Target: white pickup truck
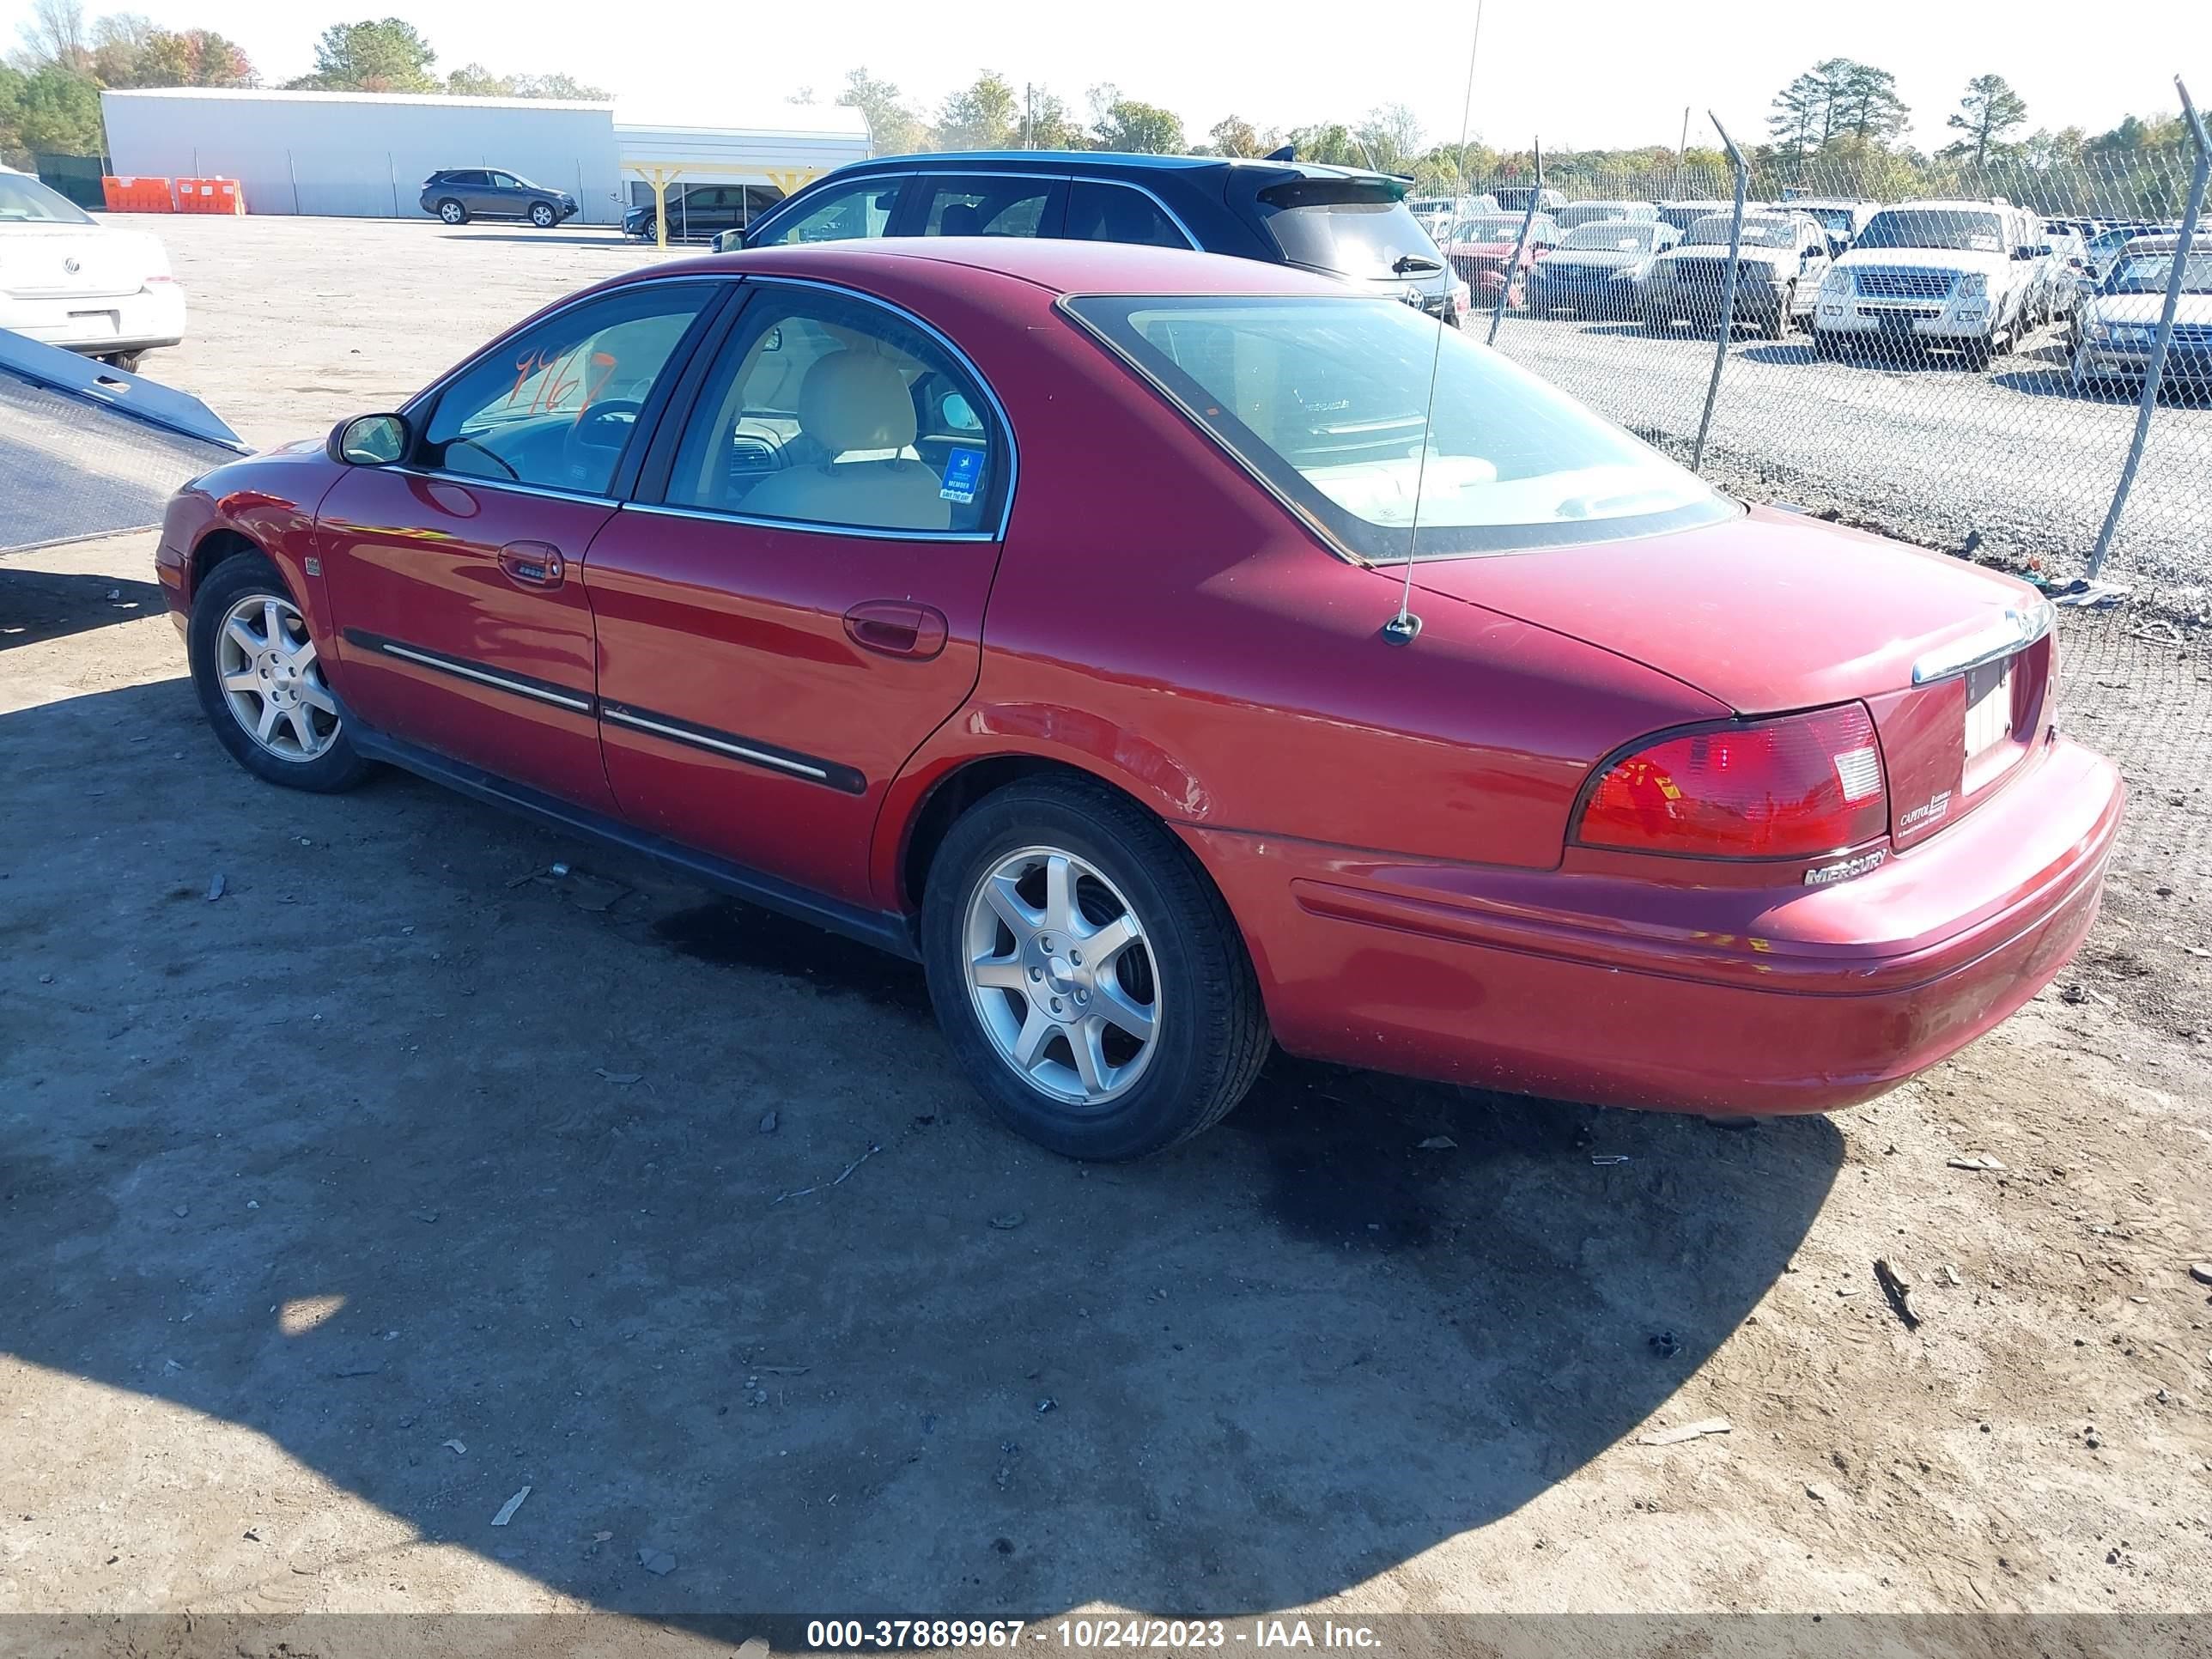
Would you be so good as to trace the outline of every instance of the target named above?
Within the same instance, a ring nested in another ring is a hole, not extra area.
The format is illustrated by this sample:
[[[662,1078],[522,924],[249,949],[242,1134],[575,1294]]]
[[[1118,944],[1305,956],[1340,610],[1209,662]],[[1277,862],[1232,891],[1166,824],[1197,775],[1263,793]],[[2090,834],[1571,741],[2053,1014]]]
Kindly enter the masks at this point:
[[[2039,220],[2006,202],[1929,200],[1886,207],[1874,216],[1852,247],[1831,265],[1820,288],[1813,320],[1815,351],[1821,356],[1837,356],[1858,349],[1879,351],[1894,360],[1916,361],[1934,348],[1960,352],[1972,368],[1984,368],[1992,355],[2011,349],[2028,330],[2043,258]]]

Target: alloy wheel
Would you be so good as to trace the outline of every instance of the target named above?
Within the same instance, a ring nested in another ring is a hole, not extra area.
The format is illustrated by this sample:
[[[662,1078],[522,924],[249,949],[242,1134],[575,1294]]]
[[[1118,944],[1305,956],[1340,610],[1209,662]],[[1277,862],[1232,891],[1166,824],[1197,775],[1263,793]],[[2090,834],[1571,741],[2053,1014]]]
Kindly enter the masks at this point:
[[[1161,1001],[1157,964],[1140,919],[1119,890],[1092,864],[1062,849],[1033,845],[1002,857],[978,882],[968,902],[963,952],[969,993],[984,1031],[1002,1060],[1033,1087],[1057,1102],[1086,1109],[1100,1109],[1124,1094],[1141,1079],[1158,1048]]]
[[[298,610],[285,598],[252,592],[235,602],[224,617],[216,637],[216,678],[225,702],[240,726],[261,750],[279,759],[297,764],[313,761],[327,752],[339,733],[337,704],[328,690],[314,643]]]

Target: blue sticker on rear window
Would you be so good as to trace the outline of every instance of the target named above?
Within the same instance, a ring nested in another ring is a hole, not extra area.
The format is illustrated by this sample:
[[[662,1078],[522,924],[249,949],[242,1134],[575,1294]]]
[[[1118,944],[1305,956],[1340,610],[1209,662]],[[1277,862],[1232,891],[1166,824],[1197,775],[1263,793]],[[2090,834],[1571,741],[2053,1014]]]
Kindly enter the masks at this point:
[[[981,450],[954,448],[949,455],[943,476],[940,499],[960,504],[971,503],[975,500],[982,470],[984,457]]]

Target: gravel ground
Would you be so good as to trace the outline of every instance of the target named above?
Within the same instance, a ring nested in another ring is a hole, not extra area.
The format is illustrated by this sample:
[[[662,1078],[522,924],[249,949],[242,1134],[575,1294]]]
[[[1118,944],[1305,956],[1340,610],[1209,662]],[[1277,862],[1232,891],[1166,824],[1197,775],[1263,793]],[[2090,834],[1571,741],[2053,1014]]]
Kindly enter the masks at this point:
[[[1954,1062],[1859,1110],[1731,1133],[1697,1121],[1444,1089],[1276,1060],[1248,1103],[1213,1134],[1140,1167],[1082,1170],[996,1130],[949,1066],[912,970],[395,775],[335,800],[270,790],[231,765],[202,725],[139,535],[0,559],[0,1611],[251,1614],[266,1639],[303,1613],[594,1611],[697,1633],[708,1613],[1382,1611],[2203,1612],[2212,1566],[2212,1289],[2190,1275],[2212,1252],[2212,923],[2200,773],[2210,673],[2199,642],[2113,616],[2067,618],[2068,722],[2111,744],[2136,793],[2102,922],[2075,971]],[[574,237],[245,220],[167,228],[198,314],[193,343],[155,363],[267,441],[392,402],[519,310],[647,253]],[[1912,1282],[1917,1331],[1884,1302],[1876,1257]],[[1730,1431],[1654,1446],[1648,1435],[1717,1417]],[[2017,1650],[1984,1627],[1955,1651]]]

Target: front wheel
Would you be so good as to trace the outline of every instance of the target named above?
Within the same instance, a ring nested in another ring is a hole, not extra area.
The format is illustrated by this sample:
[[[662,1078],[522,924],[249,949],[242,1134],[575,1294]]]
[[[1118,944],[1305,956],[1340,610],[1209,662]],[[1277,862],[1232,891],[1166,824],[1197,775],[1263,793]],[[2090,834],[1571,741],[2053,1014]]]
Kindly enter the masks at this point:
[[[464,205],[456,200],[447,198],[438,203],[435,210],[441,221],[450,226],[459,226],[465,223],[469,216]]]
[[[557,216],[555,210],[550,204],[542,202],[532,205],[529,215],[530,222],[539,229],[549,229],[554,227],[557,222]]]
[[[1764,319],[1764,337],[1771,340],[1780,340],[1785,337],[1789,331],[1795,309],[1795,287],[1791,285],[1785,288],[1778,299],[1776,309],[1771,317]]]
[[[358,785],[374,768],[352,748],[324,674],[319,650],[279,572],[263,555],[240,553],[217,565],[195,595],[188,629],[188,652],[196,693],[218,740],[245,769],[267,781],[314,793],[336,793]]]
[[[1213,1125],[1246,1094],[1271,1046],[1256,978],[1232,916],[1191,853],[1155,819],[1125,798],[1080,781],[1049,779],[1013,784],[984,799],[956,822],[932,861],[922,911],[922,949],[932,1000],[953,1054],[1002,1122],[1050,1150],[1072,1158],[1121,1161],[1163,1150]]]

